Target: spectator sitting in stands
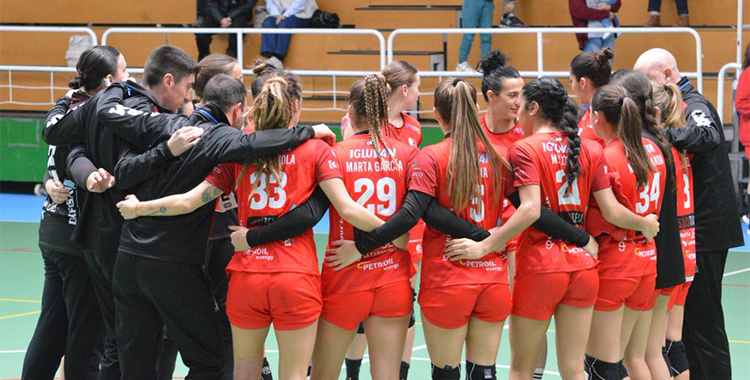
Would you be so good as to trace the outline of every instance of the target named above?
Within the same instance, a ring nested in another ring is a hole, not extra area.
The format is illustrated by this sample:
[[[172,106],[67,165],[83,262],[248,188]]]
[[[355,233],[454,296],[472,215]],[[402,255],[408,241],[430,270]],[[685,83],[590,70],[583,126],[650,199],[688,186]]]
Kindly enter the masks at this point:
[[[587,0],[569,0],[569,9],[574,27],[588,27],[590,21],[600,21],[606,19],[613,20],[615,12],[619,11],[621,5],[621,1],[617,0],[611,5],[600,1],[601,5],[597,5],[596,9],[590,8],[587,4]],[[579,43],[579,49],[586,51],[593,50],[600,50],[603,48],[608,47],[614,50],[614,34],[607,40],[601,37],[591,37],[592,33],[577,33],[576,37]]]
[[[504,0],[504,8],[503,17],[498,27],[522,27],[526,25],[514,14],[517,0]]]
[[[205,7],[203,21],[200,27],[209,28],[213,28],[218,27],[227,28],[231,27],[238,28],[246,27],[252,15],[252,11],[258,0],[207,0]],[[210,45],[212,41],[212,34],[196,34],[196,41],[199,52],[198,61],[211,54],[210,49]],[[237,59],[237,43],[236,34],[229,34],[229,41],[226,54]]]
[[[269,15],[263,23],[262,28],[304,28],[308,26],[314,12],[318,7],[315,0],[267,0],[266,5]],[[264,62],[277,68],[283,68],[283,61],[287,53],[291,38],[291,34],[263,34],[262,39],[260,54],[268,59]]]
[[[649,0],[648,5],[648,10],[650,14],[650,17],[646,25],[650,27],[661,26],[660,17],[660,12],[662,0]],[[678,22],[673,26],[681,27],[685,27],[689,26],[688,1],[686,0],[675,0],[677,11],[679,18]]]

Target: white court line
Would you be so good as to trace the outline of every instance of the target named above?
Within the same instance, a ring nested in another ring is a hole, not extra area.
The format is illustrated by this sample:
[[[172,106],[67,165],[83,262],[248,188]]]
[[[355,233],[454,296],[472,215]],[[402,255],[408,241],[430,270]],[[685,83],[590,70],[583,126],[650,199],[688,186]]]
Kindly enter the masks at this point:
[[[723,277],[731,276],[733,275],[742,273],[750,271],[750,268],[747,268],[743,269],[727,273],[724,274]]]
[[[421,350],[425,349],[428,347],[425,345],[419,345],[421,346],[417,346],[413,347],[412,352],[413,352]]]
[[[0,354],[17,353],[24,353],[28,350],[23,349],[25,350],[0,350]]]

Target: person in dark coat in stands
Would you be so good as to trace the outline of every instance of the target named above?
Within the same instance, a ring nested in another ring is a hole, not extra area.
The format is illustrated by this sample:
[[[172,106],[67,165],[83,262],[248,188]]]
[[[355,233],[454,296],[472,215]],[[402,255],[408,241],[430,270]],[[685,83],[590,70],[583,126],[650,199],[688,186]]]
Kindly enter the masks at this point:
[[[247,26],[252,16],[252,11],[258,0],[206,0],[203,20],[199,27],[206,28],[242,28]],[[196,41],[199,52],[198,61],[211,54],[210,47],[213,38],[211,34],[196,34]],[[236,34],[229,34],[229,41],[226,54],[237,59],[237,38]]]

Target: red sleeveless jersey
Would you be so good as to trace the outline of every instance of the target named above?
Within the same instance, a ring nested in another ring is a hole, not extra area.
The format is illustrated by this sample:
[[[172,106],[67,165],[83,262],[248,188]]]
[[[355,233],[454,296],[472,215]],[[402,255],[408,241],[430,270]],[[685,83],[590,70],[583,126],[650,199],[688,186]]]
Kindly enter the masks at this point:
[[[637,215],[645,216],[653,213],[658,215],[660,210],[667,176],[664,158],[658,146],[646,138],[642,138],[642,143],[648,157],[652,164],[657,170],[648,174],[648,181],[645,185],[638,188],[635,174],[628,162],[624,147],[620,139],[615,139],[604,148],[605,159],[612,178],[617,180],[620,186],[614,187],[618,193],[618,198],[627,202],[620,202]],[[618,238],[606,234],[598,239],[600,245],[599,256],[601,263],[599,272],[602,277],[640,277],[644,275],[656,273],[656,246],[654,241],[648,242],[641,236],[631,233],[625,238]]]
[[[602,150],[597,143],[581,139],[581,152],[579,158],[580,171],[572,186],[568,185],[566,177],[567,148],[568,144],[566,135],[562,132],[537,133],[517,142],[510,148],[510,159],[514,169],[514,185],[518,187],[530,185],[539,185],[541,192],[541,204],[582,229],[591,193],[610,187],[605,171]],[[517,273],[537,273],[570,272],[596,267],[596,260],[580,247],[569,245],[561,240],[550,237],[530,226],[520,235],[517,254]]]
[[[684,258],[686,281],[692,281],[696,271],[696,254],[695,231],[694,201],[693,196],[693,175],[689,160],[686,156],[686,168],[683,168],[683,163],[678,151],[672,146],[672,153],[675,163],[677,198],[677,207],[678,223],[680,231],[680,236]]]
[[[334,152],[348,192],[355,201],[383,220],[388,220],[400,209],[406,196],[408,179],[412,163],[418,153],[418,149],[389,138],[385,138],[386,148],[381,146],[381,157],[372,145],[368,134],[357,134],[334,146]],[[408,281],[414,271],[409,253],[389,243],[361,257],[360,261],[337,272],[327,266],[322,267],[323,295],[338,293],[364,291],[402,281]],[[356,236],[359,232],[339,215],[335,208],[331,207],[330,216],[329,247],[335,240],[356,240]]]
[[[421,125],[417,120],[402,111],[401,115],[403,120],[403,125],[397,128],[392,124],[389,123],[388,129],[386,132],[386,136],[413,147],[419,147],[422,141]],[[341,119],[341,130],[342,136],[349,127],[350,129],[350,122],[348,113]]]
[[[603,147],[605,144],[604,140],[600,138],[595,134],[592,123],[591,118],[590,106],[583,115],[578,124],[579,131],[579,135],[582,139],[586,139],[590,140],[595,141]]]
[[[444,254],[446,243],[451,237],[427,225],[424,234],[424,249],[421,282],[421,288],[431,288],[467,284],[508,283],[505,254],[491,253],[478,260],[463,260],[455,262],[449,261]],[[447,173],[452,139],[448,137],[442,142],[423,148],[417,157],[411,176],[409,189],[422,192],[434,197],[440,205],[452,209],[452,205],[447,189]],[[502,173],[493,173],[489,159],[483,145],[478,142],[480,158],[480,173],[481,183],[478,187],[477,195],[473,198],[471,204],[457,215],[488,230],[500,225],[501,208],[505,192],[501,189],[495,189],[492,180],[496,174],[503,177],[503,186],[509,186],[510,172],[502,167]]]
[[[250,229],[259,224],[274,220],[282,216],[307,200],[319,182],[333,178],[342,178],[337,163],[330,147],[320,140],[309,140],[296,148],[279,155],[282,169],[278,177],[255,171],[255,167],[251,166],[245,171],[235,192],[239,206],[239,224]],[[282,241],[277,241],[251,248],[243,252],[236,252],[226,270],[263,273],[293,272],[319,275],[319,268],[312,228],[295,237]],[[242,164],[231,163],[217,166],[206,180],[226,193],[231,192],[243,168]]]

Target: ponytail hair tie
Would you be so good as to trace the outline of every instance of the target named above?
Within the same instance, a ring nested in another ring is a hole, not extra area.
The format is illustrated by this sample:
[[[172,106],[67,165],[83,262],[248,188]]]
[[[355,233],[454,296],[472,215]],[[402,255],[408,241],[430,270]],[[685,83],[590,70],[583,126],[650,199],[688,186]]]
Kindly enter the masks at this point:
[[[624,94],[620,96],[618,100],[619,104],[623,104],[624,101],[628,96]]]
[[[455,78],[452,84],[455,87],[458,83],[463,82],[464,82],[464,79],[462,78]]]

